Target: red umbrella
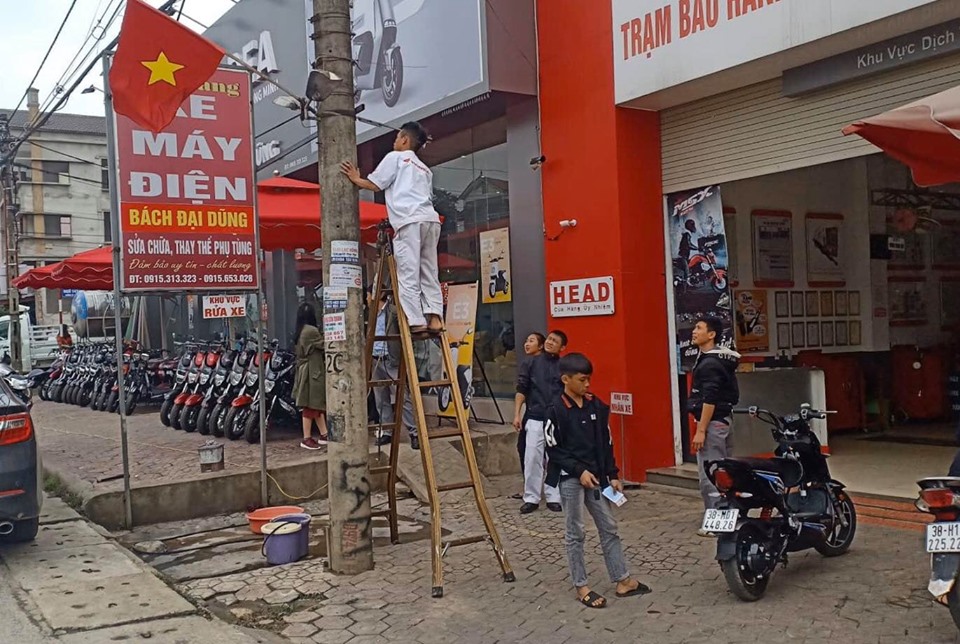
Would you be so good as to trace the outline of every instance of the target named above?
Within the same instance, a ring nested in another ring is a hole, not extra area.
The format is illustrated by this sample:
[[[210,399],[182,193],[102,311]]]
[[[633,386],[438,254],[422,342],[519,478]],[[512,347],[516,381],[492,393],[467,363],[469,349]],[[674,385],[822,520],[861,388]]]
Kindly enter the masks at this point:
[[[880,148],[890,156],[909,166],[916,184],[923,187],[960,181],[960,86],[934,95],[864,120],[858,121],[844,128],[843,134],[857,134]]]
[[[55,272],[62,267],[62,261],[52,264],[32,269],[14,279],[14,286],[20,289],[31,288],[98,290],[109,290],[113,288],[112,277],[112,271],[106,274],[94,273],[54,276]]]
[[[318,184],[278,177],[258,182],[258,200],[257,205],[260,222],[260,243],[264,250],[289,250],[302,249],[310,251],[321,248],[319,188]],[[370,202],[360,202],[360,223],[362,240],[369,242],[376,242],[376,226],[387,217],[385,206]]]
[[[56,263],[31,269],[13,280],[13,285],[19,289],[31,288],[35,289],[44,288],[53,288],[47,285],[51,279],[52,271],[59,265]]]
[[[60,262],[52,273],[52,278],[56,280],[63,280],[77,278],[84,278],[98,280],[112,280],[113,269],[112,258],[112,247],[103,247],[81,252]]]

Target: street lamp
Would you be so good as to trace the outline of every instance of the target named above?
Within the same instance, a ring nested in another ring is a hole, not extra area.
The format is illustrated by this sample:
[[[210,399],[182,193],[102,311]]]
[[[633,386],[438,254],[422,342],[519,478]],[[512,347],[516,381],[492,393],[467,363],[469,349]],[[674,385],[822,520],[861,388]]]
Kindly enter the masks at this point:
[[[98,91],[103,93],[103,90],[99,88],[92,84],[91,85],[82,90],[80,94],[91,94]]]

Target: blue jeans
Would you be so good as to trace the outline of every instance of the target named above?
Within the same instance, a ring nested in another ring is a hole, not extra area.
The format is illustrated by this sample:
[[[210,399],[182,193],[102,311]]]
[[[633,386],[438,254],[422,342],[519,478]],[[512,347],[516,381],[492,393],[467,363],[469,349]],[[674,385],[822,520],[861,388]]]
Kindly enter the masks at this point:
[[[568,478],[561,481],[559,489],[566,522],[565,531],[565,546],[572,580],[575,587],[587,586],[587,576],[584,557],[584,548],[585,534],[583,518],[584,505],[592,517],[598,530],[605,563],[612,582],[625,581],[629,576],[620,538],[617,531],[617,523],[611,512],[609,502],[605,497],[596,498],[596,490],[589,490],[583,487],[577,478]]]

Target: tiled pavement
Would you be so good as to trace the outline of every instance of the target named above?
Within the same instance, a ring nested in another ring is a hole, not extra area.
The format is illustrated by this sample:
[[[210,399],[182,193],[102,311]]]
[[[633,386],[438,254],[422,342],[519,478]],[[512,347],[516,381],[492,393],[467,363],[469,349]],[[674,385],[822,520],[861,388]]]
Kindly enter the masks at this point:
[[[751,605],[737,600],[728,591],[714,557],[714,542],[695,536],[701,508],[695,499],[648,491],[628,491],[629,503],[617,512],[632,571],[653,588],[652,595],[617,600],[605,575],[595,533],[590,531],[588,554],[591,582],[611,599],[609,609],[590,610],[574,602],[561,541],[563,516],[543,511],[522,517],[500,478],[501,495],[490,500],[518,580],[504,585],[490,548],[480,544],[451,550],[446,557],[445,597],[431,599],[428,542],[420,541],[376,550],[376,570],[354,577],[335,577],[314,561],[189,582],[178,588],[215,611],[241,617],[243,622],[277,631],[296,643],[453,642],[460,644],[506,642],[621,642],[682,643],[754,642],[935,643],[960,641],[947,611],[933,604],[925,591],[928,563],[918,533],[864,525],[850,554],[830,561],[813,552],[793,555],[788,569],[777,572],[764,599]],[[449,509],[447,528],[455,516],[473,516],[466,506]],[[459,519],[455,533],[467,534],[473,521]]]

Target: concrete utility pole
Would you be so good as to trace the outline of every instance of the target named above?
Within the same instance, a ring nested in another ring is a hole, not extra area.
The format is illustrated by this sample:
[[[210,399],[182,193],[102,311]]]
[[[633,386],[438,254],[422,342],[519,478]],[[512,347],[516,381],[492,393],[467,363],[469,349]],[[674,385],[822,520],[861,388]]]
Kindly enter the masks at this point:
[[[328,449],[330,524],[328,551],[331,570],[336,573],[354,574],[373,569],[370,496],[369,451],[366,405],[367,392],[363,305],[359,245],[360,236],[358,195],[352,183],[340,173],[339,166],[342,161],[357,162],[350,0],[313,0],[315,69],[335,75],[341,79],[332,93],[318,105],[319,182],[321,190],[324,296],[324,328],[326,344],[326,396],[329,433]],[[336,289],[346,287],[346,304],[336,296]]]
[[[19,262],[19,234],[17,220],[19,209],[15,172],[12,155],[15,143],[11,139],[8,117],[0,114],[0,159],[7,160],[0,164],[0,196],[3,233],[2,237],[4,261],[6,272],[7,299],[10,318],[9,332],[10,342],[10,356],[13,368],[18,371],[23,371],[20,331],[19,292],[12,282],[18,276]]]

